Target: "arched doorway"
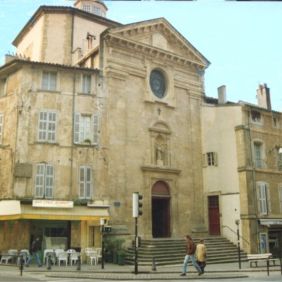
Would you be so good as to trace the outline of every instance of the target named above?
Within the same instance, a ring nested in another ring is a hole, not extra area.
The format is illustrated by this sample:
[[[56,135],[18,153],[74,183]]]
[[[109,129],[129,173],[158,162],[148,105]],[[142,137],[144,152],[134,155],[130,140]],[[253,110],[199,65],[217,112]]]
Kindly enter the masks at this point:
[[[155,238],[166,237],[170,237],[170,194],[168,185],[164,182],[162,181],[158,181],[153,185],[152,190],[152,236]]]

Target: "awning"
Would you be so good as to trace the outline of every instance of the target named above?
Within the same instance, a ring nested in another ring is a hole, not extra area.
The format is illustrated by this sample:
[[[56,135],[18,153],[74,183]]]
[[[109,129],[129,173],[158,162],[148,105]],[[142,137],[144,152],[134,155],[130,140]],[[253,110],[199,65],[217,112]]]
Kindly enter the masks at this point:
[[[260,224],[262,225],[269,226],[278,225],[282,225],[282,219],[260,219]]]
[[[36,207],[29,204],[21,204],[20,201],[9,200],[0,201],[0,220],[11,220],[26,219],[49,220],[57,220],[80,221],[95,221],[99,222],[100,218],[109,219],[109,207],[107,206],[90,207],[86,206],[73,206],[72,208],[66,207],[48,207],[50,206],[42,207]]]

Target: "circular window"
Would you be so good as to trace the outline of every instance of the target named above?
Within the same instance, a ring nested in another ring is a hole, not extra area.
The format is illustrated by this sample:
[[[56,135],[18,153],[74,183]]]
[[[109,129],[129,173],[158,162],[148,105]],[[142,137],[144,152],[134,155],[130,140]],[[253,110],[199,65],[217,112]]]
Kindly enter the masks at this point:
[[[166,86],[166,80],[164,74],[160,70],[154,69],[156,70],[151,71],[150,78],[150,85],[151,89],[155,96],[159,98],[163,98],[165,96]]]

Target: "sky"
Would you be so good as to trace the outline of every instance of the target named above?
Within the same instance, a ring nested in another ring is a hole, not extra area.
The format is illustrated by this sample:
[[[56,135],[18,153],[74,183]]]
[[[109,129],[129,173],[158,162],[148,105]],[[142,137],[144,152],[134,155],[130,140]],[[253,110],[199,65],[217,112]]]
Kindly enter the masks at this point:
[[[282,38],[281,34],[282,22],[282,2],[241,2],[218,0],[177,1],[104,1],[108,8],[107,18],[124,24],[162,17],[166,18],[193,46],[211,62],[205,73],[205,92],[208,97],[217,97],[217,88],[222,85],[226,85],[228,101],[236,102],[240,100],[256,104],[256,90],[259,84],[267,84],[270,89],[273,110],[282,112]],[[21,29],[40,5],[60,5],[72,6],[75,1],[69,0],[0,0],[0,66],[4,63],[5,54],[16,52],[11,43]]]

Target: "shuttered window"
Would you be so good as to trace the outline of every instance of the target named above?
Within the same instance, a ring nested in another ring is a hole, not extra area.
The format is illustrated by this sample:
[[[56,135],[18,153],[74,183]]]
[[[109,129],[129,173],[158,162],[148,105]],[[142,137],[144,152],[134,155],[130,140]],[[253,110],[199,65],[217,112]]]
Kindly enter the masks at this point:
[[[52,143],[56,141],[56,112],[46,111],[44,111],[39,113],[39,117],[38,134],[38,141],[43,142],[52,142]]]
[[[85,115],[78,113],[75,114],[74,123],[74,143],[79,144],[90,144],[94,145],[98,144],[99,134],[99,116],[96,114],[92,115]]]
[[[262,182],[258,182],[257,185],[257,196],[258,206],[258,210],[261,215],[266,215],[270,213],[271,211],[271,207],[270,196],[269,187],[267,183]]]
[[[91,198],[92,182],[92,171],[91,167],[87,166],[81,166],[79,172],[79,197],[82,199],[87,199]]]
[[[35,197],[40,198],[53,198],[54,180],[54,169],[52,165],[48,164],[44,164],[40,163],[42,164],[37,164],[36,168],[35,185]]]

